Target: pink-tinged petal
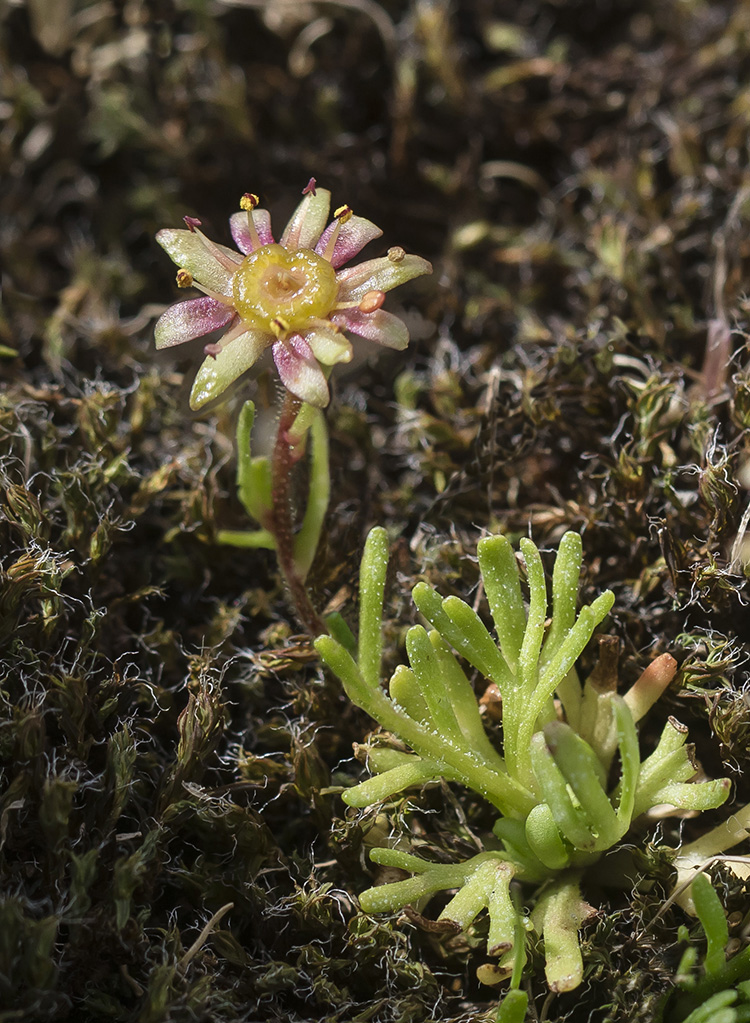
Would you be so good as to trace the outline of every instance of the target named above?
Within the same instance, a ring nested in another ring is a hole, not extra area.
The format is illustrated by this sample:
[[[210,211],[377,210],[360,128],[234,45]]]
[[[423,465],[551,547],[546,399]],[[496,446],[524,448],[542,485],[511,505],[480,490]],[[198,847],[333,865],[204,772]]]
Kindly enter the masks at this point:
[[[199,369],[192,388],[190,399],[190,407],[195,411],[217,397],[236,379],[253,365],[265,349],[273,340],[273,336],[261,331],[245,331],[228,343],[216,356],[208,355]]]
[[[282,382],[287,389],[297,397],[315,407],[323,408],[329,403],[329,395],[327,381],[309,345],[301,335],[293,334],[282,340],[278,340],[273,347],[273,357]]]
[[[178,266],[188,271],[198,283],[217,294],[231,296],[231,282],[234,271],[229,269],[227,265],[238,265],[241,260],[240,256],[221,246],[216,246],[227,264],[205,244],[200,234],[185,230],[168,229],[157,232],[156,239]]]
[[[400,318],[382,309],[378,309],[370,313],[363,313],[357,308],[334,313],[330,318],[333,323],[342,329],[369,340],[396,350],[403,350],[408,346],[409,336],[407,327]]]
[[[208,297],[201,297],[172,305],[157,321],[154,332],[156,348],[161,349],[179,344],[207,334],[228,324],[236,315],[234,309],[215,299]]]
[[[400,260],[394,261],[386,257],[370,260],[350,268],[338,271],[336,276],[339,283],[339,301],[358,301],[368,292],[373,290],[388,291],[412,279],[432,272],[432,267],[429,262],[415,255],[404,255]]]
[[[314,195],[311,191],[304,196],[286,227],[279,243],[284,247],[291,250],[302,248],[313,248],[316,244],[326,225],[330,206],[330,193],[327,189],[317,188]]]
[[[258,247],[255,243],[250,231],[248,223],[248,216],[252,216],[256,232],[261,246],[274,243],[271,227],[271,220],[269,211],[262,209],[256,209],[251,212],[241,211],[234,213],[230,218],[230,228],[234,241],[241,253],[245,255],[253,251]]]
[[[316,329],[305,332],[304,337],[308,343],[316,360],[323,365],[332,366],[338,363],[347,363],[351,361],[352,355],[352,347],[350,342],[339,333],[333,330]]]
[[[335,243],[333,251],[329,259],[334,268],[340,267],[359,253],[366,244],[375,239],[382,236],[383,232],[379,227],[367,219],[353,215],[348,221],[340,225],[338,236]],[[316,253],[322,255],[325,251],[330,238],[339,221],[335,220],[325,230],[315,248]]]

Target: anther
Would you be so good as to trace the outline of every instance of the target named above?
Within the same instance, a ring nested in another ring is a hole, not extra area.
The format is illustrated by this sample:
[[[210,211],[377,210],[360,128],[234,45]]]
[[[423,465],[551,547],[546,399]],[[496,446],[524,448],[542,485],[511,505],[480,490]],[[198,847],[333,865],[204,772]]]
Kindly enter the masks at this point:
[[[400,246],[390,247],[387,253],[387,257],[391,262],[396,263],[402,262],[406,254],[405,250]]]
[[[311,177],[308,182],[308,183],[302,191],[303,196],[309,193],[315,196],[316,194],[316,179],[313,177]]]
[[[185,216],[183,219],[185,224],[189,231],[194,232],[196,228],[201,226],[202,224],[200,219],[188,216]]]
[[[212,357],[215,360],[222,350],[222,345],[217,342],[212,343],[207,343],[203,349],[204,355]]]
[[[187,288],[193,286],[193,275],[188,270],[180,268],[176,275],[176,283],[179,288]]]
[[[271,329],[275,336],[279,339],[289,331],[289,324],[280,317],[275,317],[270,324]]]
[[[244,211],[251,211],[258,207],[260,201],[258,195],[251,193],[244,193],[240,200],[240,209]]]
[[[353,212],[351,208],[347,205],[342,205],[334,211],[334,216],[342,225],[346,223],[351,219]]]
[[[373,290],[366,293],[363,297],[358,306],[359,311],[363,313],[372,313],[382,307],[386,297],[384,291]]]

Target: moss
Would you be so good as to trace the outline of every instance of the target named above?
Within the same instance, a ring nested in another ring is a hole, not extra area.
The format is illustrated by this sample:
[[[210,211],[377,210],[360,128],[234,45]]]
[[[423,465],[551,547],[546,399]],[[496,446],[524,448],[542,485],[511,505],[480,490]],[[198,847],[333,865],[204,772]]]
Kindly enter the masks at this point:
[[[330,415],[333,494],[326,535],[310,576],[318,606],[351,607],[363,539],[371,524],[385,524],[394,543],[384,625],[390,670],[400,661],[411,614],[404,596],[421,577],[444,594],[468,592],[478,534],[484,528],[554,547],[567,529],[583,531],[588,561],[581,601],[608,587],[615,591],[622,680],[633,682],[652,655],[669,651],[681,661],[667,710],[688,723],[707,775],[732,774],[739,801],[750,799],[746,777],[747,406],[747,10],[726,0],[714,3],[433,3],[387,0],[369,7],[253,8],[167,0],[73,7],[59,22],[39,0],[0,12],[0,264],[4,270],[0,328],[0,760],[0,1019],[45,1020],[482,1020],[497,1000],[475,981],[479,943],[429,931],[417,916],[373,921],[357,912],[355,895],[372,883],[362,852],[373,817],[348,819],[336,791],[361,777],[350,751],[371,725],[326,677],[291,617],[270,555],[218,546],[219,530],[248,528],[235,495],[232,440],[243,398],[268,405],[269,381],[240,390],[197,418],[186,411],[193,352],[153,352],[152,323],[177,294],[153,234],[196,213],[219,241],[237,196],[252,189],[284,219],[309,175],[439,269],[403,299],[413,341],[407,353],[356,366],[336,383]],[[681,911],[674,907],[648,929],[669,888],[637,889],[584,933],[585,985],[550,1008],[553,1017],[628,1019],[626,982],[641,994],[645,1018],[672,981]],[[396,807],[394,828],[467,856],[484,821],[480,802],[449,788],[429,790]],[[646,856],[654,839],[696,838],[698,823],[668,819],[642,833]],[[184,961],[206,923],[230,901],[233,907]],[[540,1012],[545,994],[537,955],[530,992]],[[737,880],[720,891],[730,913],[742,904]],[[642,748],[654,748],[662,720],[642,731]]]

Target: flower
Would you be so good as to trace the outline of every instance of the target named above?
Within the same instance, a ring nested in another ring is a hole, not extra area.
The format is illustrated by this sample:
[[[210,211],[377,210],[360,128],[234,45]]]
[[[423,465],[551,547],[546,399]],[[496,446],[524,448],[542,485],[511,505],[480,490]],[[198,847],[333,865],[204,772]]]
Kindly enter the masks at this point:
[[[272,236],[269,211],[259,209],[257,196],[246,193],[240,202],[241,210],[230,218],[231,233],[239,252],[211,241],[200,230],[200,221],[186,216],[186,230],[161,230],[155,238],[180,268],[177,274],[178,287],[196,286],[204,296],[175,304],[160,317],[154,330],[157,349],[168,348],[225,327],[222,337],[204,347],[206,357],[197,374],[190,397],[191,408],[198,409],[221,394],[238,377],[252,367],[269,346],[282,383],[296,397],[316,407],[325,407],[329,400],[327,377],[335,364],[352,360],[352,346],[345,334],[355,335],[401,351],[410,339],[403,321],[382,309],[386,291],[433,270],[429,262],[394,246],[386,256],[340,270],[370,241],[383,235],[377,226],[343,206],[336,210],[333,221],[327,226],[331,194],[310,181],[297,208],[277,243]]]

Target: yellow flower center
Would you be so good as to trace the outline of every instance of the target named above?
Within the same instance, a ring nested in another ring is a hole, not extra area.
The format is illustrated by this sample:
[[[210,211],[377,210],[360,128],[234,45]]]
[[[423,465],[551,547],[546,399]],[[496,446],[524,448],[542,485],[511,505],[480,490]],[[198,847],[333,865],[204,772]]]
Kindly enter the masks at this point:
[[[279,335],[279,324],[290,331],[304,329],[310,318],[326,318],[335,304],[338,288],[334,269],[330,263],[308,248],[290,252],[278,244],[270,244],[257,249],[245,258],[233,277],[233,304],[240,317],[253,329],[259,329]]]

